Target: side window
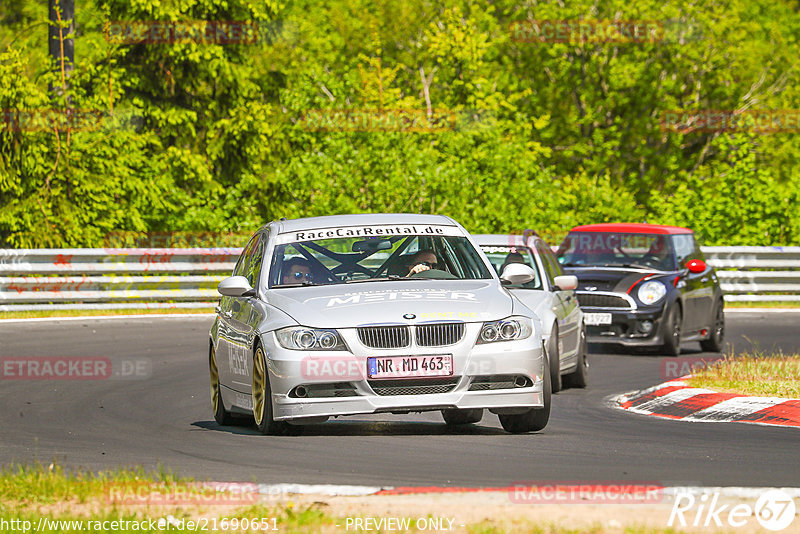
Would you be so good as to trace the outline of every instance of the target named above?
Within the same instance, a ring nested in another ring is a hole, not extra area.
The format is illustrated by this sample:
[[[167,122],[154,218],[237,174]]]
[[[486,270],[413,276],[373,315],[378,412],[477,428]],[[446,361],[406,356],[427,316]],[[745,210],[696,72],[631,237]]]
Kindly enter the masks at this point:
[[[259,277],[263,261],[265,245],[265,239],[263,234],[261,234],[254,248],[249,256],[248,263],[244,275],[248,280],[251,287],[255,287]]]
[[[678,265],[685,265],[686,260],[699,257],[695,254],[699,253],[699,249],[696,245],[693,235],[689,234],[673,235],[673,243]]]
[[[543,242],[537,242],[536,247],[538,253],[542,261],[550,286],[553,286],[555,277],[561,275],[561,268],[555,260],[552,253]]]
[[[246,276],[248,267],[249,260],[258,241],[258,234],[252,238],[244,249],[233,271],[233,276]]]

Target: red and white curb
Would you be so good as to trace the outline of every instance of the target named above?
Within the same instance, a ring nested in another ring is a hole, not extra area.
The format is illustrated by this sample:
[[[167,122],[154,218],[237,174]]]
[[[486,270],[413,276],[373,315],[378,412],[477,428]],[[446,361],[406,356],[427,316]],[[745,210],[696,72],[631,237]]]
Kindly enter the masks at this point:
[[[685,382],[685,378],[664,383],[644,390],[626,393],[613,399],[612,403],[617,407],[634,413],[684,421],[699,422],[736,422],[777,426],[800,427],[800,400],[775,397],[759,397],[717,392],[707,389],[691,387]]]

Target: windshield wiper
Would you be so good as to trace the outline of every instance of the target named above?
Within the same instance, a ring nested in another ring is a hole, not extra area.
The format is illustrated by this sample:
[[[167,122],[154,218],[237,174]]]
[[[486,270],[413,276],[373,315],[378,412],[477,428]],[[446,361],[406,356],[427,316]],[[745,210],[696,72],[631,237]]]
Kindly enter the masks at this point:
[[[633,268],[650,269],[650,267],[644,266],[639,264],[631,263],[621,263],[623,264],[615,263],[605,263],[600,266],[608,267],[612,267]]]
[[[303,280],[303,281],[299,283],[279,284],[271,287],[275,288],[292,287],[310,286],[319,285],[307,280]]]
[[[423,280],[429,280],[425,278],[413,278],[405,277],[397,275],[390,275],[385,277],[372,278],[351,280],[346,281],[347,284],[353,283],[372,282],[379,281],[377,282],[386,281],[400,281]]]

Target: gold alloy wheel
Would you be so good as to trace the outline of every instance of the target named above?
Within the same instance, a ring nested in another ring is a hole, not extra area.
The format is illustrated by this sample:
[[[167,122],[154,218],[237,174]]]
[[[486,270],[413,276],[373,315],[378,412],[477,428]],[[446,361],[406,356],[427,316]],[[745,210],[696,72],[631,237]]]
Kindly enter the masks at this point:
[[[262,348],[259,346],[256,351],[254,358],[254,366],[252,382],[252,388],[253,410],[255,421],[257,425],[262,425],[264,418],[267,399],[265,397],[265,387],[267,378],[265,356]]]
[[[219,374],[216,359],[216,353],[213,347],[211,349],[209,365],[210,363],[211,393],[212,407],[215,414],[216,414],[219,406],[220,398],[220,389]]]

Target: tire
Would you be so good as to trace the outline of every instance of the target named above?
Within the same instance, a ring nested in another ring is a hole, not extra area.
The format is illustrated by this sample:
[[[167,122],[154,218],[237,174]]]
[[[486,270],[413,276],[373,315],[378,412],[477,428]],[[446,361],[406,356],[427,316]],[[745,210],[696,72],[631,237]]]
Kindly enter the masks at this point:
[[[484,411],[483,409],[449,409],[441,411],[445,423],[449,426],[455,426],[478,423],[482,419]]]
[[[725,327],[724,310],[724,305],[722,300],[719,300],[715,306],[714,311],[714,324],[709,339],[700,341],[700,345],[703,350],[709,352],[721,352],[724,344],[724,331]]]
[[[662,346],[663,351],[668,355],[677,357],[680,353],[680,339],[682,328],[682,311],[680,306],[676,301],[669,310],[664,330],[664,342]]]
[[[509,433],[523,433],[535,431],[539,431],[545,428],[549,420],[551,400],[551,386],[548,359],[544,358],[545,367],[543,375],[543,394],[544,406],[540,408],[533,408],[522,414],[506,415],[498,415],[502,427]]]
[[[588,364],[588,350],[585,333],[585,328],[581,328],[579,347],[577,358],[577,369],[564,377],[565,384],[569,387],[584,388],[587,386],[588,380],[589,362]]]
[[[552,393],[556,393],[562,390],[562,380],[560,372],[560,357],[558,339],[558,329],[556,325],[553,325],[547,350],[546,352],[549,360],[550,376],[550,380],[552,389]]]
[[[214,419],[220,425],[229,425],[233,423],[233,415],[225,409],[222,397],[218,368],[216,361],[216,351],[212,344],[209,351],[209,364],[211,387],[211,391],[212,409],[214,413]]]
[[[269,372],[264,351],[260,343],[257,343],[253,356],[252,390],[253,412],[255,424],[259,432],[265,435],[275,435],[285,433],[287,424],[273,420],[273,410],[271,398],[271,390],[269,380]]]

